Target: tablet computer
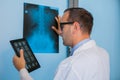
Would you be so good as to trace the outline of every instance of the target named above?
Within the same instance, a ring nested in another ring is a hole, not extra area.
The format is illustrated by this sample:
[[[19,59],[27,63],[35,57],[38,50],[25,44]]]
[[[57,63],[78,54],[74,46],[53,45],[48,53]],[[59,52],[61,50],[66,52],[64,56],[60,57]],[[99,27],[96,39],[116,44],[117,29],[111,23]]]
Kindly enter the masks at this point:
[[[19,53],[21,48],[22,50],[23,48],[24,53],[24,57],[26,62],[26,68],[28,71],[29,72],[30,72],[39,68],[40,68],[40,65],[37,60],[30,47],[26,39],[24,38],[20,38],[22,39],[10,40],[10,42],[17,56],[20,57],[20,53]]]

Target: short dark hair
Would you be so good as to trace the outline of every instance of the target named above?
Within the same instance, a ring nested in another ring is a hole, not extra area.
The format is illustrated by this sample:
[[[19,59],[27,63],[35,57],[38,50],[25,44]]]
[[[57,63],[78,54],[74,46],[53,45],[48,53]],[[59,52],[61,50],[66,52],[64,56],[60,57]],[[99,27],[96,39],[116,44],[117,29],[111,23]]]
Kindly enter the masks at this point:
[[[69,8],[65,10],[64,13],[68,11],[69,11],[69,14],[68,21],[72,22],[76,22],[75,21],[79,23],[80,23],[82,31],[84,32],[88,32],[88,34],[91,34],[93,23],[93,18],[90,12],[89,12],[83,8]]]

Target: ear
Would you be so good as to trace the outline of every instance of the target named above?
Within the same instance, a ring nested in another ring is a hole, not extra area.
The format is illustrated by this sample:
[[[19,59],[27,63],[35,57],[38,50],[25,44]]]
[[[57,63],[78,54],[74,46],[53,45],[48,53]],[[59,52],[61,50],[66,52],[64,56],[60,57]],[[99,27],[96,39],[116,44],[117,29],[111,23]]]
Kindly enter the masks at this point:
[[[74,30],[78,31],[79,29],[80,31],[80,24],[78,22],[74,22],[73,24],[74,26]]]

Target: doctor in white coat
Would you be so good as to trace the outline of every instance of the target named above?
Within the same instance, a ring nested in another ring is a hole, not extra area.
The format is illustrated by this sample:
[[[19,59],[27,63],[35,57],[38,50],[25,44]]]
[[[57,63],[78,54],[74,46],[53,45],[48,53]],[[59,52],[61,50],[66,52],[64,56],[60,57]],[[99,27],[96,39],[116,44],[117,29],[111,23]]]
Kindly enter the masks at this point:
[[[109,66],[110,68],[109,62],[109,58],[108,54],[105,49],[102,48],[96,45],[96,42],[90,38],[90,35],[92,30],[93,22],[93,18],[90,12],[82,8],[69,8],[65,10],[63,15],[62,18],[58,17],[58,19],[56,16],[56,19],[58,23],[58,29],[56,29],[53,25],[52,29],[60,35],[62,36],[63,42],[64,45],[69,46],[72,48],[71,52],[69,57],[62,61],[59,65],[57,71],[53,80],[110,80],[110,71]],[[16,54],[13,58],[13,61],[14,65],[18,71],[19,71],[21,80],[33,80],[33,79],[25,68],[25,63],[23,50],[20,50],[20,57],[17,57]],[[40,78],[39,80],[41,80]]]

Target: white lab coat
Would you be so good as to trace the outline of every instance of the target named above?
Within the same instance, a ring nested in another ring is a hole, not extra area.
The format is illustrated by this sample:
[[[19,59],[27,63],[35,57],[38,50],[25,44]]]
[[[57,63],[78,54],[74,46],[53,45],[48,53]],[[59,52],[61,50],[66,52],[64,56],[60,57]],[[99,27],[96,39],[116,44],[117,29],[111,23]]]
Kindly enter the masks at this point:
[[[55,76],[54,80],[109,80],[109,57],[107,52],[103,49],[97,46],[94,40],[91,40],[81,46],[76,50],[74,51],[73,56],[70,57],[61,62],[61,64],[59,66]]]
[[[76,50],[74,51],[73,55],[69,57],[62,61],[58,67],[57,71],[56,72],[56,76],[55,74],[54,80],[109,80],[109,73],[110,75],[109,66],[109,57],[107,52],[103,49],[97,46],[94,40],[91,40],[81,46]],[[26,80],[32,80],[30,76],[28,75],[27,71],[23,70],[21,70],[20,75],[21,75],[21,79]],[[22,76],[22,74],[26,74],[28,76]],[[27,78],[24,78],[25,77]]]

